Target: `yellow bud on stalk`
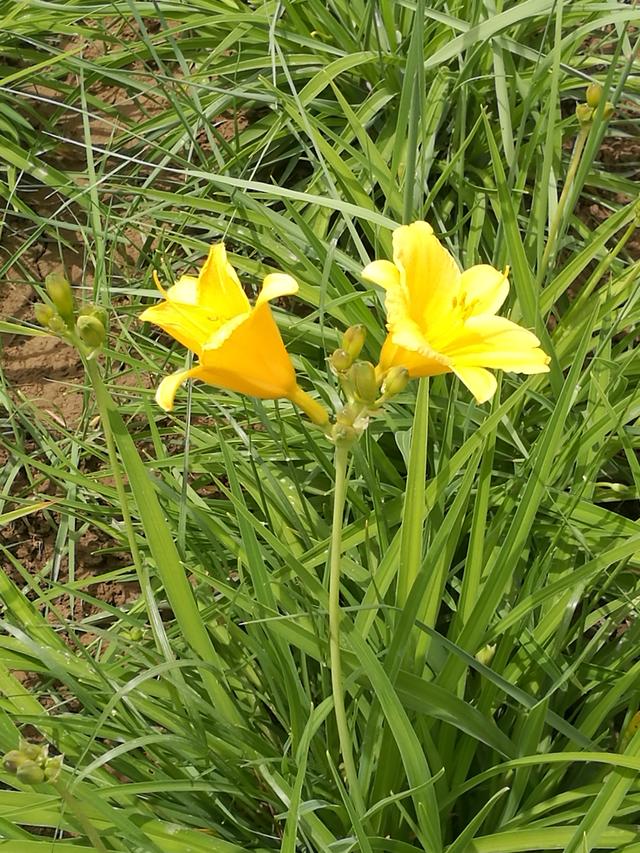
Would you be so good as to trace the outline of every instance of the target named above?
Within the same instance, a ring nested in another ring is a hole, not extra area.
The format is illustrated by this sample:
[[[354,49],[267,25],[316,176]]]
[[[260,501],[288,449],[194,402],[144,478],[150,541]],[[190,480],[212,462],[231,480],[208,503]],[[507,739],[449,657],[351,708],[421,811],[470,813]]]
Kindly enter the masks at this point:
[[[343,335],[342,345],[342,349],[348,353],[352,360],[357,358],[363,347],[366,337],[366,330],[363,325],[360,324],[349,327]]]
[[[335,350],[329,358],[329,362],[333,370],[337,373],[343,373],[351,367],[353,361],[351,356],[343,349],[340,348]]]
[[[20,766],[28,760],[27,756],[22,752],[18,750],[11,750],[5,754],[3,760],[3,765],[6,771],[12,773],[16,773]]]
[[[42,768],[34,761],[30,760],[26,760],[17,770],[17,776],[18,780],[26,784],[34,785],[42,783],[45,779],[45,774]]]
[[[80,316],[92,316],[99,320],[106,329],[108,319],[108,312],[104,307],[92,304],[93,303],[87,303],[81,307],[79,313]]]
[[[34,306],[34,313],[36,321],[42,326],[46,328],[48,327],[54,315],[54,310],[48,305],[41,303],[36,303]]]
[[[406,367],[396,366],[389,369],[385,375],[382,386],[382,393],[385,398],[390,398],[399,394],[405,389],[410,380],[409,372]]]
[[[106,339],[106,332],[104,326],[96,316],[92,315],[83,315],[78,318],[76,326],[77,331],[82,341],[88,346],[93,349],[101,347]]]
[[[358,361],[352,366],[350,376],[356,396],[359,400],[365,403],[373,403],[378,395],[378,383],[374,366],[369,362]]]
[[[586,102],[588,106],[595,110],[599,105],[603,92],[603,87],[598,83],[592,83],[587,87],[586,94]]]
[[[65,321],[70,328],[72,324],[74,312],[74,299],[71,287],[69,283],[61,273],[49,273],[45,280],[45,287],[50,298],[60,315]]]
[[[44,775],[46,780],[54,782],[58,779],[63,765],[63,755],[59,755],[46,760],[44,767]]]
[[[592,123],[593,119],[593,108],[585,103],[579,103],[576,107],[576,116],[581,125],[587,125]]]
[[[46,759],[48,754],[48,744],[37,743],[33,743],[21,737],[19,747],[20,751],[28,758],[40,762]]]

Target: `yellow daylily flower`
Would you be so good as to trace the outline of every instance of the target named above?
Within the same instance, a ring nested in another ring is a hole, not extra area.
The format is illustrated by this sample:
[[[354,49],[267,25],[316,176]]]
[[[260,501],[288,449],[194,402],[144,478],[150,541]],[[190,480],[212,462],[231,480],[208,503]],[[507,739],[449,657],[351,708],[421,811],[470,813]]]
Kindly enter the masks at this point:
[[[534,334],[505,318],[496,315],[508,295],[508,270],[501,272],[488,265],[476,265],[462,273],[453,258],[436,237],[429,223],[418,221],[393,231],[393,261],[377,260],[366,266],[361,275],[385,289],[388,335],[382,348],[378,370],[381,375],[394,366],[405,366],[413,378],[454,372],[480,403],[488,402],[497,388],[496,378],[487,368],[529,374],[548,372],[550,359],[540,347],[540,342]]]
[[[166,411],[172,410],[177,389],[188,379],[199,379],[209,384],[263,399],[287,398],[296,404],[317,424],[326,424],[329,416],[324,408],[299,387],[292,364],[270,310],[269,301],[281,296],[297,293],[298,285],[294,278],[281,272],[266,276],[254,306],[250,305],[234,269],[227,259],[224,244],[219,242],[211,247],[207,260],[197,277],[186,275],[165,292],[154,273],[156,284],[165,298],[162,302],[146,309],[139,319],[155,324],[197,355],[199,363],[190,370],[182,370],[165,377],[156,391],[156,402]]]

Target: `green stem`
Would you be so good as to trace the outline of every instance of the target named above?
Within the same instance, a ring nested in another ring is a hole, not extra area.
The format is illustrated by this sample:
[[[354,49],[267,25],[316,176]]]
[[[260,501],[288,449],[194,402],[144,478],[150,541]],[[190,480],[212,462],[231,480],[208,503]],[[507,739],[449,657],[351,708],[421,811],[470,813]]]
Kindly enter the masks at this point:
[[[582,124],[577,138],[563,188],[549,231],[547,242],[541,262],[538,277],[539,282],[543,281],[549,263],[555,250],[556,242],[565,207],[579,166],[583,150],[591,128],[591,124]]]
[[[340,570],[342,543],[342,530],[346,493],[348,449],[348,444],[337,444],[335,452],[335,480],[330,557],[329,603],[330,660],[332,689],[335,715],[344,767],[350,795],[359,814],[364,814],[365,808],[353,756],[352,741],[346,714],[340,648]]]

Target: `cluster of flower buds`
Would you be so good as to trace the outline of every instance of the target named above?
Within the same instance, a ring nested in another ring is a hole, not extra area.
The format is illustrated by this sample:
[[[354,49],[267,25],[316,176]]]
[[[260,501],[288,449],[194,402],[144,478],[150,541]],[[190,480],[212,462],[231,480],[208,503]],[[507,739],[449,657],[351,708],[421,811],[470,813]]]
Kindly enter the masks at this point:
[[[370,417],[374,415],[385,402],[403,391],[409,380],[408,371],[402,367],[394,367],[382,375],[371,362],[358,359],[364,345],[366,334],[365,326],[355,325],[346,330],[340,347],[333,352],[329,359],[329,363],[340,384],[348,402],[336,415],[336,422],[332,429],[332,437],[335,442],[345,442],[350,443],[358,438],[367,427]]]
[[[50,331],[76,345],[80,343],[92,354],[101,348],[106,338],[107,311],[103,308],[89,303],[83,305],[77,310],[71,286],[64,276],[59,273],[50,273],[45,280],[45,287],[50,303],[39,303],[34,306],[34,311],[37,322]]]
[[[592,83],[587,87],[586,94],[586,102],[580,103],[576,106],[576,115],[579,121],[582,126],[590,126],[593,122],[594,118],[602,99],[603,93],[603,87],[597,83]],[[612,117],[615,111],[614,104],[607,100],[604,106],[602,115],[604,120],[607,121]]]
[[[2,758],[4,769],[8,772],[16,775],[17,779],[24,784],[36,785],[46,781],[55,782],[59,776],[63,763],[63,756],[48,757],[48,744],[33,744],[21,738],[18,749],[8,751]]]

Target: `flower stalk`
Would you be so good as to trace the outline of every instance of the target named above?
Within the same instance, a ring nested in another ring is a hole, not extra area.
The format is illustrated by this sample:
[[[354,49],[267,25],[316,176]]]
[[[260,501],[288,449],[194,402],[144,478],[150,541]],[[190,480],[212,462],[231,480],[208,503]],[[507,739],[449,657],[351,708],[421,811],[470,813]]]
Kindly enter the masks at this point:
[[[576,115],[580,125],[580,129],[573,150],[562,191],[549,229],[548,239],[542,257],[538,274],[538,283],[544,280],[550,262],[554,257],[560,228],[566,207],[589,135],[594,124],[603,95],[603,89],[599,84],[593,83],[586,90],[585,102],[577,104]],[[607,101],[600,113],[602,120],[607,121],[611,118],[614,112],[614,107],[612,103]]]
[[[360,814],[364,814],[365,808],[353,756],[352,739],[346,714],[340,645],[341,614],[340,601],[340,566],[342,553],[342,529],[346,494],[348,457],[350,445],[350,441],[337,441],[335,451],[335,477],[332,528],[330,552],[329,606],[330,664],[334,710],[342,756],[348,788],[356,809]]]

